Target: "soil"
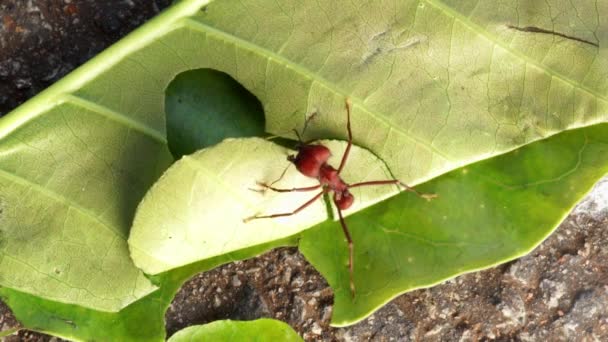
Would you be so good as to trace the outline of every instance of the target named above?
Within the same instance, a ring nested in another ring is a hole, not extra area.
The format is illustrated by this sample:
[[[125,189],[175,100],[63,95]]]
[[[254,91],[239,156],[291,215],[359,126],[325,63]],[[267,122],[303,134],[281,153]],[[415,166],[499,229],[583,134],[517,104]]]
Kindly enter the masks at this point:
[[[608,179],[604,179],[549,238],[528,256],[486,271],[464,275],[433,288],[415,291],[402,295],[359,324],[345,328],[329,327],[333,297],[331,289],[314,268],[293,248],[278,249],[253,259],[230,264],[196,276],[185,284],[175,298],[166,316],[169,335],[186,326],[222,319],[253,319],[261,317],[273,317],[287,322],[307,340],[368,341],[471,341],[486,340],[561,341],[608,340],[608,197]],[[138,0],[110,1],[66,0],[1,0],[0,5],[0,116],[51,84],[142,23],[168,5],[169,0],[148,1]],[[8,341],[56,341],[60,339],[21,329],[19,333],[4,339]],[[19,326],[8,308],[0,302],[0,331]]]
[[[0,117],[4,114],[50,85],[134,29],[169,5],[170,0],[3,0],[0,3]]]

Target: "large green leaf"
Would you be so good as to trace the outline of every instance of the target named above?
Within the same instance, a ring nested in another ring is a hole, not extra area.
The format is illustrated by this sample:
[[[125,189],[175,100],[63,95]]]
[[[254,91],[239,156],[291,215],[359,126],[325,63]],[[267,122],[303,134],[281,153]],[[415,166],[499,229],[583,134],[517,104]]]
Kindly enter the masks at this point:
[[[125,240],[133,210],[146,188],[171,161],[165,141],[164,91],[172,78],[186,69],[212,68],[229,74],[257,96],[265,107],[268,132],[283,135],[302,124],[305,112],[319,112],[306,138],[344,137],[343,97],[350,96],[354,104],[353,123],[356,144],[367,148],[384,160],[396,176],[414,184],[478,160],[489,158],[566,129],[607,120],[608,72],[608,25],[607,4],[539,1],[496,3],[492,1],[417,1],[356,3],[344,1],[303,1],[223,0],[207,4],[207,0],[183,0],[145,26],[0,121],[0,218],[2,261],[0,265],[0,290],[28,327],[55,332],[54,308],[65,308],[65,321],[78,320],[80,306],[113,312],[155,289],[128,261]],[[107,320],[97,318],[104,312],[87,309],[94,313],[68,335],[78,339],[85,325],[115,329],[117,316]],[[27,310],[24,297],[49,304],[38,311]]]
[[[126,242],[135,208],[148,188],[171,161],[162,132],[150,130],[129,116],[127,112],[118,112],[68,94],[55,94],[48,92],[0,121],[0,236],[1,242],[0,285],[61,302],[76,304],[104,311],[117,311],[156,289],[133,264],[129,256]],[[66,88],[73,76],[55,88],[55,93]]]
[[[218,321],[204,325],[188,327],[178,332],[169,339],[168,342],[203,341],[281,341],[289,342],[304,341],[287,324],[280,321],[269,319],[260,319],[253,321],[232,321],[228,320],[222,321]]]
[[[543,8],[531,3],[529,12],[506,10],[493,16],[487,15],[492,3],[479,3],[477,8],[461,7],[455,9],[439,2],[401,3],[403,10],[382,4],[353,8],[352,4],[296,3],[280,7],[286,20],[260,23],[256,19],[273,15],[276,6],[257,3],[225,1],[211,4],[192,26],[236,46],[235,60],[243,60],[238,48],[269,58],[265,67],[266,82],[280,84],[281,95],[269,96],[268,84],[262,92],[253,84],[248,87],[264,102],[270,131],[281,133],[294,127],[292,116],[301,121],[306,111],[319,113],[309,129],[309,137],[344,136],[343,94],[347,93],[354,103],[353,127],[355,142],[370,149],[385,161],[396,176],[413,183],[513,149],[563,130],[604,120],[607,116],[605,80],[578,75],[560,59],[531,53],[529,47],[535,44],[543,45],[543,51],[551,51],[556,43],[587,66],[582,71],[599,70],[606,63],[603,52],[596,47],[605,36],[598,27],[589,38],[585,30],[575,30],[578,8],[573,8],[568,28],[556,21],[550,30],[535,28],[531,23],[543,15]],[[264,153],[242,153],[243,148],[237,147],[238,158],[225,152],[223,158],[202,159],[200,153],[193,157],[209,178],[193,172],[183,173],[188,167],[172,170],[152,192],[140,210],[130,243],[136,245],[134,257],[147,272],[158,272],[252,243],[272,239],[274,222],[267,223],[267,231],[259,231],[238,221],[249,214],[240,208],[252,205],[252,199],[244,197],[253,180],[272,180],[280,171]],[[461,273],[510,259],[535,246],[541,239],[536,236],[489,252],[471,245],[469,253],[483,256],[478,259],[452,258],[455,266],[439,271],[434,268],[414,278],[378,267],[378,282],[361,285],[374,298],[350,300],[345,292],[339,293],[336,324],[347,324],[360,319],[379,305],[405,290],[428,285]],[[328,275],[344,275],[345,256],[335,253],[336,243],[328,244],[317,253],[306,252]],[[544,238],[580,196],[575,195],[546,213],[552,219],[534,226]],[[282,233],[290,234],[319,219],[319,207],[307,209],[303,217],[292,217]],[[470,225],[468,230],[488,226],[490,245],[501,238],[502,222],[484,222],[481,216],[477,222],[464,221],[453,226]],[[273,213],[295,208],[299,200],[283,194],[281,204],[255,203],[256,211]],[[393,211],[392,226],[406,203],[416,213],[424,204],[387,201],[375,207],[380,211]],[[392,265],[401,259],[390,254],[367,260],[368,246],[361,262]],[[210,219],[208,213],[215,211],[216,205],[232,209],[230,219]],[[390,234],[380,234],[373,243],[399,250],[399,244],[390,244]],[[189,190],[197,194],[204,188],[218,197],[192,199]],[[171,253],[183,240],[194,241],[186,250]],[[462,201],[454,200],[447,204],[448,212],[461,209]],[[257,168],[273,167],[273,175],[257,175]],[[370,227],[372,219],[359,215],[357,224]],[[423,268],[433,263],[434,255],[424,255]],[[372,20],[352,14],[373,13]],[[420,239],[433,240],[432,229]],[[590,184],[580,183],[578,190],[585,192]],[[312,250],[304,233],[304,250]],[[252,21],[244,23],[235,18],[244,16]],[[359,168],[366,163],[351,162],[352,167]],[[316,23],[314,28],[302,30],[310,22]],[[164,214],[157,209],[169,202]],[[293,101],[275,103],[286,96]],[[219,205],[218,192],[226,196]],[[291,186],[300,186],[305,183],[294,181]],[[340,231],[334,227],[330,230],[339,236]],[[522,210],[516,215],[532,215]],[[257,165],[248,159],[258,157]],[[255,28],[246,31],[244,25]]]

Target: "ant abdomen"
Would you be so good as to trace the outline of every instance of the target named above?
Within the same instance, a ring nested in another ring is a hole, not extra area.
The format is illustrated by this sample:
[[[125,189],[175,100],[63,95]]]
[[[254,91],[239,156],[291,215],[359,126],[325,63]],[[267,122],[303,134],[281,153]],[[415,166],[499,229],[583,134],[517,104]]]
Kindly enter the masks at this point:
[[[321,166],[326,164],[331,155],[330,151],[327,147],[320,145],[304,145],[299,148],[297,156],[292,160],[299,172],[300,172],[306,176],[314,178],[318,178],[320,173]]]
[[[334,195],[334,200],[336,204],[341,210],[345,210],[351,207],[353,203],[354,199],[354,197],[351,193],[346,190],[342,192],[335,192]]]

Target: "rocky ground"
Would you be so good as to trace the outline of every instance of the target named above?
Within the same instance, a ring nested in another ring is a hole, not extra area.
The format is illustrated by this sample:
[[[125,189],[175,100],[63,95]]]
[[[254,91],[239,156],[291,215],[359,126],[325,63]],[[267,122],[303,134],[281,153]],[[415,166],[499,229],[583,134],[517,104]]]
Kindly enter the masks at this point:
[[[0,116],[47,87],[119,39],[168,6],[172,0],[0,0]]]
[[[518,260],[492,269],[462,276],[430,289],[415,291],[398,297],[365,321],[349,328],[332,328],[328,325],[332,309],[332,291],[320,275],[292,248],[279,249],[250,260],[230,264],[197,276],[186,283],[176,297],[166,315],[169,335],[186,326],[225,318],[250,319],[261,317],[273,317],[289,322],[306,340],[373,341],[406,341],[413,340],[436,341],[518,340],[531,341],[608,341],[608,179],[604,179],[595,189],[570,215],[551,237],[529,255]],[[96,54],[168,5],[169,0],[90,1],[86,0],[1,0],[0,5],[0,116],[32,96]],[[6,341],[39,341],[58,340],[48,336],[23,330]],[[0,304],[0,330],[6,330],[19,325],[6,306]]]

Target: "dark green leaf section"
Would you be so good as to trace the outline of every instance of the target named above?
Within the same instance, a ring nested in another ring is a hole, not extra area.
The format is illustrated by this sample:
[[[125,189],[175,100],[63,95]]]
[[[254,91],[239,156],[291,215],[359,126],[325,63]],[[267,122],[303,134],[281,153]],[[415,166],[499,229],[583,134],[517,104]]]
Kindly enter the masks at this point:
[[[80,306],[61,303],[44,299],[8,288],[0,288],[0,298],[8,304],[19,321],[27,328],[73,340],[88,341],[163,341],[165,337],[164,316],[166,310],[178,289],[185,281],[197,273],[212,269],[222,264],[255,256],[276,247],[297,245],[296,236],[284,239],[227,254],[196,263],[153,277],[152,281],[161,288],[157,291],[145,297],[116,313],[105,312],[88,309]]]
[[[608,170],[608,124],[600,124],[589,127],[568,131],[503,155],[456,170],[418,187],[420,191],[437,193],[440,197],[428,203],[409,193],[404,193],[348,217],[346,221],[352,233],[355,245],[355,281],[358,293],[354,300],[350,297],[347,264],[347,249],[344,237],[337,222],[327,222],[303,233],[300,248],[306,257],[326,278],[336,293],[333,324],[339,326],[351,324],[362,319],[382,305],[399,294],[413,289],[430,286],[457,275],[492,266],[526,254],[550,234],[571,209]]]
[[[167,114],[167,135],[169,148],[176,159],[194,152],[200,149],[214,145],[229,137],[240,137],[263,136],[265,122],[263,109],[259,100],[232,77],[225,73],[211,69],[199,69],[180,73],[169,85],[166,92],[165,106]]]
[[[230,320],[218,321],[203,325],[189,327],[178,332],[169,339],[168,342],[203,341],[255,341],[259,342],[268,341],[279,341],[290,342],[303,341],[291,327],[285,323],[280,321],[269,319],[260,319],[253,321],[232,321]]]

